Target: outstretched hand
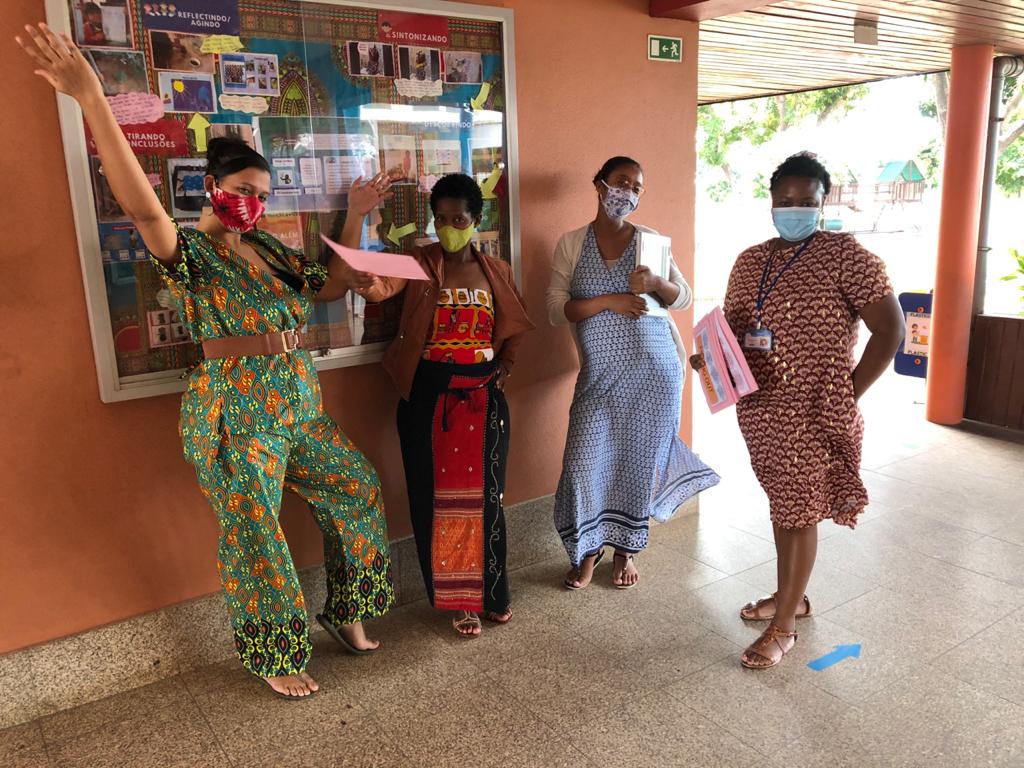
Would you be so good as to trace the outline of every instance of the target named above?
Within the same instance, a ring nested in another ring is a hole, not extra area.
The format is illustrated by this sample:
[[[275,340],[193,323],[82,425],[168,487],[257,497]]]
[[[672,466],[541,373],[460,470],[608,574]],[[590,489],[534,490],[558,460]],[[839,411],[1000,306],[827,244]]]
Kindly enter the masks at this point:
[[[364,182],[362,177],[357,178],[350,188],[348,195],[349,212],[361,216],[365,216],[392,196],[391,187],[391,178],[385,173],[379,173],[375,176]]]
[[[43,78],[59,92],[64,93],[76,99],[80,103],[94,96],[103,97],[102,85],[96,73],[85,58],[80,50],[66,34],[62,33],[58,36],[44,23],[40,23],[37,28],[26,25],[27,38],[17,35],[15,40],[38,67],[33,73]]]

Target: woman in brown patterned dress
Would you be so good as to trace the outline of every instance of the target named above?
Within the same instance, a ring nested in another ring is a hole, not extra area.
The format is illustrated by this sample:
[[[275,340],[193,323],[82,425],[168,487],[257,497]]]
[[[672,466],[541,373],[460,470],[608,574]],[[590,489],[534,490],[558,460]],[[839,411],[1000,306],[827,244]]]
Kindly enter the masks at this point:
[[[775,666],[797,641],[796,620],[812,614],[805,591],[816,556],[818,523],[827,519],[852,528],[869,500],[859,475],[863,422],[856,401],[883,372],[903,339],[904,319],[881,260],[847,234],[818,231],[818,226],[831,179],[823,166],[806,152],[787,159],[771,177],[772,216],[780,236],[744,251],[731,272],[725,303],[725,316],[739,340],[760,390],[737,403],[737,416],[756,476],[769,499],[777,554],[777,593],[748,604],[740,612],[745,621],[769,621],[766,631],[741,656],[742,665],[759,670]],[[861,319],[872,334],[859,363],[853,359]]]

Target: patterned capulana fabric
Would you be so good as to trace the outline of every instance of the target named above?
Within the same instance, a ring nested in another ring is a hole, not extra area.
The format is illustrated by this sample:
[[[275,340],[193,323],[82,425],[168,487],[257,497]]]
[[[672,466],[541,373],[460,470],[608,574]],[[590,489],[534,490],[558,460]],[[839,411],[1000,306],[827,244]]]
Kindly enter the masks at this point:
[[[772,521],[783,528],[804,528],[829,518],[842,525],[854,527],[869,498],[859,475],[863,421],[855,401],[852,378],[860,310],[893,292],[882,261],[863,248],[852,235],[818,232],[806,250],[782,276],[764,303],[763,325],[775,335],[771,352],[743,351],[760,389],[737,404],[737,416],[757,478],[768,496]],[[728,323],[740,339],[754,325],[757,295],[773,240],[743,251],[732,270],[724,308]],[[795,252],[796,246],[777,252],[768,283]]]
[[[311,650],[305,601],[278,517],[283,489],[291,490],[307,502],[324,537],[327,595],[324,615],[337,625],[384,614],[395,600],[380,485],[375,469],[324,412],[315,368],[309,352],[299,349],[285,354],[205,360],[191,372],[182,400],[180,430],[185,458],[195,468],[202,492],[216,512],[221,530],[218,565],[239,656],[245,668],[262,677],[291,674],[305,670]],[[194,229],[178,228],[180,261],[171,269],[153,260],[195,341],[224,336],[255,335],[301,328],[312,310],[312,299],[326,277],[325,270],[263,232],[246,233],[242,239],[257,249],[274,271],[273,275],[250,263],[223,244]]]
[[[489,361],[495,357],[492,343],[494,330],[495,316],[491,292],[484,289],[440,288],[429,337],[424,348],[423,359],[443,363],[472,364]]]
[[[647,546],[649,517],[666,521],[685,500],[720,481],[717,475],[699,460],[678,437],[683,379],[683,371],[667,317],[630,318],[607,310],[576,323],[576,331],[583,357],[571,408],[563,468],[555,500],[555,525],[573,565],[607,544],[623,552],[638,552]],[[573,300],[629,291],[629,275],[635,267],[637,240],[633,241],[619,260],[611,269],[603,262],[593,230],[589,230],[571,282]]]

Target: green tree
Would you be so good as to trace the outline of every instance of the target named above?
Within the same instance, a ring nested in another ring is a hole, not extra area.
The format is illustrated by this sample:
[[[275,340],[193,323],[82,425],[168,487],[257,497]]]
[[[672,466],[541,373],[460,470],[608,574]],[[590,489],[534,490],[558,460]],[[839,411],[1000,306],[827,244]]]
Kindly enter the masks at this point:
[[[1004,118],[1001,125],[997,149],[998,156],[996,175],[996,185],[1008,195],[1020,195],[1024,189],[1024,140],[1024,80],[1018,77],[1009,77],[1004,80],[1002,95]],[[926,76],[933,87],[933,96],[919,105],[922,115],[936,118],[939,122],[944,137],[946,129],[946,115],[948,107],[949,73],[944,72]],[[937,184],[942,146],[932,142],[918,154],[925,167],[925,174],[933,184]]]
[[[706,173],[708,181],[705,191],[714,200],[723,200],[741,183],[729,161],[730,149],[737,144],[760,145],[814,116],[818,125],[847,114],[867,92],[866,85],[853,85],[799,93],[785,94],[759,99],[701,106],[698,111],[698,159],[703,171],[715,169],[721,172],[722,179],[714,172]],[[764,179],[750,179],[755,197],[767,194]]]

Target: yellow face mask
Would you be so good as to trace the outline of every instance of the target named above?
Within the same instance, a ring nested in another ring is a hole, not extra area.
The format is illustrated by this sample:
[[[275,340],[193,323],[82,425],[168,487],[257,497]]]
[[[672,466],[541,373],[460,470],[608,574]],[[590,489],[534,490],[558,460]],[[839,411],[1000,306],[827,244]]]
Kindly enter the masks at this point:
[[[450,225],[445,225],[437,230],[437,234],[440,242],[444,250],[449,253],[458,253],[468,244],[476,233],[476,226],[470,226],[464,229],[460,229]]]

